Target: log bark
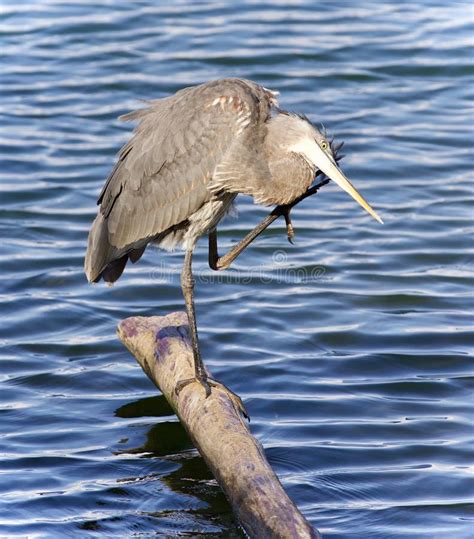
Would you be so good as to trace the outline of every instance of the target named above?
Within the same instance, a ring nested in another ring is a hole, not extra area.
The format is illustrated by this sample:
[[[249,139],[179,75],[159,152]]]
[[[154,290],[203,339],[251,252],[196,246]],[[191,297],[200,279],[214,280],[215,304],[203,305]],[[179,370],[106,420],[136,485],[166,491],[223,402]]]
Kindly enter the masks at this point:
[[[320,538],[319,534],[306,520],[285,492],[280,482],[267,461],[261,444],[252,436],[247,422],[238,411],[226,392],[214,387],[210,396],[206,399],[204,389],[198,384],[193,383],[184,387],[178,396],[174,390],[177,382],[190,377],[194,374],[187,316],[183,311],[160,317],[134,317],[123,320],[118,327],[119,338],[135,357],[153,383],[161,390],[186,429],[190,437],[225,493],[240,524],[250,538],[267,539],[293,539]]]

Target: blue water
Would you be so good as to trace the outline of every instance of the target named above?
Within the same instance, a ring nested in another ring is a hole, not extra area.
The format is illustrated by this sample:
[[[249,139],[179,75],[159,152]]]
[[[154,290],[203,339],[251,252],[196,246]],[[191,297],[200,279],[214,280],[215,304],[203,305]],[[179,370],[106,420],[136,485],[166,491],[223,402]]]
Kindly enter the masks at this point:
[[[87,285],[82,268],[88,230],[96,211],[95,200],[120,146],[129,138],[131,127],[115,120],[120,113],[142,106],[138,99],[159,98],[182,87],[225,76],[243,76],[281,92],[281,106],[306,114],[346,142],[343,168],[385,220],[381,227],[333,184],[299,206],[293,213],[297,245],[287,244],[283,223],[276,223],[236,261],[234,269],[217,277],[207,266],[206,240],[201,242],[196,258],[198,319],[203,355],[212,372],[242,396],[252,417],[251,427],[291,497],[325,538],[464,538],[473,537],[472,248],[473,112],[472,108],[474,11],[470,2],[178,2],[42,1],[1,3],[0,206],[1,383],[0,400],[0,535],[10,537],[242,537],[226,500],[167,404],[114,334],[117,323],[127,316],[163,314],[184,308],[178,280],[183,254],[151,250],[111,288]],[[267,213],[245,197],[239,200],[239,217],[221,225],[221,252],[241,237]]]

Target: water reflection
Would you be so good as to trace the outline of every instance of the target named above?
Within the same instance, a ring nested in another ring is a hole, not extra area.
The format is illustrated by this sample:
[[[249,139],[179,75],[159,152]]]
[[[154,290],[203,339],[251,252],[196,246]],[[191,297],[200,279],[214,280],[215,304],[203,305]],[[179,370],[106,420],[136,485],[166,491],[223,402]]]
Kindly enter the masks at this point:
[[[298,242],[287,246],[283,223],[275,223],[236,263],[235,276],[210,279],[204,242],[197,247],[195,270],[205,280],[195,290],[203,356],[214,374],[243,397],[252,417],[252,430],[264,444],[286,490],[326,539],[472,537],[472,513],[472,301],[472,27],[470,2],[307,2],[171,3],[151,1],[102,3],[76,0],[69,2],[3,2],[0,26],[2,45],[0,123],[0,298],[2,303],[0,420],[0,536],[74,537],[94,533],[105,537],[239,534],[223,498],[162,397],[115,337],[117,321],[132,315],[161,315],[184,308],[178,276],[183,254],[148,250],[113,288],[87,286],[83,272],[83,258],[97,194],[132,126],[117,122],[116,116],[141,106],[139,99],[163,97],[185,86],[224,76],[244,76],[281,91],[281,105],[325,124],[345,145],[344,169],[385,217],[386,225],[377,227],[331,184],[293,213]],[[238,219],[225,221],[220,232],[224,251],[267,213],[242,196]]]
[[[191,516],[194,523],[202,522],[205,532],[194,531],[193,535],[213,536],[239,538],[245,537],[236,527],[229,503],[202,458],[198,454],[184,428],[176,418],[174,421],[165,421],[157,423],[146,432],[146,439],[141,446],[128,448],[120,451],[121,454],[140,454],[143,458],[162,459],[177,465],[173,470],[165,474],[159,474],[160,487],[156,493],[150,492],[149,497],[158,496],[162,484],[166,485],[170,490],[186,497],[192,497],[197,501],[198,508],[190,508],[185,511]],[[174,414],[163,395],[142,399],[127,404],[116,410],[116,416],[126,418],[155,417],[167,417]],[[145,503],[141,503],[141,511],[150,518],[156,518],[160,523],[164,519],[182,518],[181,510],[148,511]],[[129,483],[151,479],[141,477],[133,478],[127,477],[120,482]],[[188,531],[176,536],[189,536]],[[127,495],[126,488],[119,495]],[[212,526],[217,527],[214,533]]]

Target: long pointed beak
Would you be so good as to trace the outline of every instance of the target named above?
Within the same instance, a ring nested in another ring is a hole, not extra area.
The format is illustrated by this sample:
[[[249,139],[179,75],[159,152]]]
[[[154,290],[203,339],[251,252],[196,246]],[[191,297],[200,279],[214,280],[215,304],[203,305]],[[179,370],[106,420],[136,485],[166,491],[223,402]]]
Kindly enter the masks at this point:
[[[332,180],[351,196],[356,201],[375,219],[380,223],[383,224],[382,220],[369,204],[348,180],[334,161],[315,143],[316,148],[315,151],[315,164],[328,178]]]

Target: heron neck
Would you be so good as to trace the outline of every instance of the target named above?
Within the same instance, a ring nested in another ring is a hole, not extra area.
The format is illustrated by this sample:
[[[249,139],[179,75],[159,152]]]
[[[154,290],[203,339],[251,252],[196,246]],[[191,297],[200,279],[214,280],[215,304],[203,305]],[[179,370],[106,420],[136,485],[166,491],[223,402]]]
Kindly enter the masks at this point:
[[[281,150],[270,154],[268,161],[269,168],[271,175],[271,182],[267,182],[267,195],[272,204],[288,204],[304,193],[310,186],[314,178],[315,172],[309,165],[300,155],[293,153],[288,153],[282,154]]]

